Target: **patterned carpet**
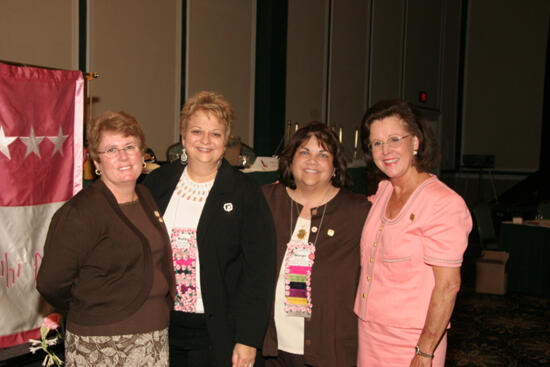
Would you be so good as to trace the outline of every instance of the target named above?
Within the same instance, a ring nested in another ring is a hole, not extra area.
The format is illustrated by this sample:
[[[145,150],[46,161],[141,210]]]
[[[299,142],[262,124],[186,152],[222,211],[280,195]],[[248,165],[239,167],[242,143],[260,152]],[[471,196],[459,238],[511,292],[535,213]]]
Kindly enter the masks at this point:
[[[472,287],[466,286],[459,295],[451,323],[452,327],[449,331],[448,342],[447,367],[533,367],[550,366],[550,299],[533,297],[515,293],[504,296],[476,294]],[[0,362],[0,367],[14,366],[37,367],[41,366],[42,357],[27,354],[9,362]],[[62,354],[62,350],[58,350],[58,354]]]
[[[463,367],[513,367],[550,366],[550,299],[535,297],[514,293],[503,296],[480,294],[476,294],[472,288],[465,288],[459,295],[451,323],[452,327],[449,331],[448,341],[447,366],[452,367],[458,366]]]

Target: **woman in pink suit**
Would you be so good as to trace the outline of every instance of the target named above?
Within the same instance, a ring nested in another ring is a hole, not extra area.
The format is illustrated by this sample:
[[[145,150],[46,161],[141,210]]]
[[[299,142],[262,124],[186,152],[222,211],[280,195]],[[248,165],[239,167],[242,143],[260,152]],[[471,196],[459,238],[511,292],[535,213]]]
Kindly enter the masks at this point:
[[[358,367],[444,366],[446,350],[446,332],[460,285],[460,267],[472,225],[471,217],[463,199],[429,172],[437,166],[439,155],[435,138],[427,123],[409,103],[399,100],[378,102],[367,111],[363,119],[361,133],[363,146],[369,165],[383,177],[376,193],[371,199],[373,205],[366,221],[361,238],[361,275],[354,309],[359,318],[359,338]]]

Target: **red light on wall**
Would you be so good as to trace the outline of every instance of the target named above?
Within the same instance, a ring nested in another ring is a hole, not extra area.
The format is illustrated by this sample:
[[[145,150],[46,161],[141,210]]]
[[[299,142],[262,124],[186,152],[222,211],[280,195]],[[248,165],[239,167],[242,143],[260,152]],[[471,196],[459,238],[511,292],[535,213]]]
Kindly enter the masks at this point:
[[[419,102],[423,103],[427,103],[427,93],[423,91],[420,91],[419,94]]]

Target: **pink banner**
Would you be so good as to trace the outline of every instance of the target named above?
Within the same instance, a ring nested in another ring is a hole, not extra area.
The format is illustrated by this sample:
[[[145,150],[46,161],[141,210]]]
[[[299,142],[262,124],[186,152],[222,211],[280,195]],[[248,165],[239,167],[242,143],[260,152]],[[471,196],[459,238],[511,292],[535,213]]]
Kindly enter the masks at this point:
[[[82,188],[83,124],[84,80],[80,71],[51,70],[39,68],[14,66],[0,63],[0,170],[2,174],[0,181],[0,264],[0,347],[6,347],[24,342],[35,333],[42,320],[43,305],[35,288],[36,273],[40,265],[44,241],[51,217],[60,206]]]

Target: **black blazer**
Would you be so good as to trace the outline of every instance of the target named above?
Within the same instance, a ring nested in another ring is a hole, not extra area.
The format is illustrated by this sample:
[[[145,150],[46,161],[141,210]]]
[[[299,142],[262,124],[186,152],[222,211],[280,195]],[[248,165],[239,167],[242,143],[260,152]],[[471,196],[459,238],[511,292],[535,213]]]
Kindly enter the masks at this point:
[[[218,366],[230,366],[232,353],[236,342],[261,349],[269,316],[272,299],[275,274],[275,243],[276,239],[273,221],[270,210],[260,189],[249,177],[234,168],[224,159],[219,169],[213,186],[207,198],[198,224],[197,237],[200,263],[201,290],[206,314],[208,331],[216,356]],[[149,188],[163,215],[184,168],[180,161],[156,169],[145,178],[144,183]]]

